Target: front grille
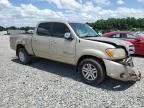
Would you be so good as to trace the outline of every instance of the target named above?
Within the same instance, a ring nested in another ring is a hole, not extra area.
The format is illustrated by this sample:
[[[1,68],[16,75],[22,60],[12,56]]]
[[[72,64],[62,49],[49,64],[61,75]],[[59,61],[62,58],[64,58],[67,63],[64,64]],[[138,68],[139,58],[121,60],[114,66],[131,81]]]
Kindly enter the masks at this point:
[[[132,66],[133,67],[134,66],[133,61],[131,57],[128,57],[124,59],[114,60],[114,61],[124,65],[127,66]]]

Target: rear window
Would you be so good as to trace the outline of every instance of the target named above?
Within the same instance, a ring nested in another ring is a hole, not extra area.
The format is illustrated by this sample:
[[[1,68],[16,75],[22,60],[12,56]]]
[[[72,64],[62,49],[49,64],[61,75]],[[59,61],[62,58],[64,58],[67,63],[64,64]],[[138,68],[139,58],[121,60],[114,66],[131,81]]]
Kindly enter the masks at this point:
[[[51,31],[52,23],[48,22],[49,23],[40,23],[37,29],[37,34],[41,36],[50,36],[51,35]]]

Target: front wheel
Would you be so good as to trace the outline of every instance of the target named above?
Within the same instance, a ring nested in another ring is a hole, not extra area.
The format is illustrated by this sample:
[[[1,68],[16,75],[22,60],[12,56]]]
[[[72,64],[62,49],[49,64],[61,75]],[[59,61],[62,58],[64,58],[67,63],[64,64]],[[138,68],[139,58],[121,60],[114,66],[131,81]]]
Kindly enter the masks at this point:
[[[105,78],[105,70],[102,63],[98,62],[100,61],[96,59],[91,58],[93,59],[89,58],[91,59],[85,59],[81,61],[78,67],[78,71],[80,74],[81,79],[86,83],[91,84],[98,84],[102,82]]]

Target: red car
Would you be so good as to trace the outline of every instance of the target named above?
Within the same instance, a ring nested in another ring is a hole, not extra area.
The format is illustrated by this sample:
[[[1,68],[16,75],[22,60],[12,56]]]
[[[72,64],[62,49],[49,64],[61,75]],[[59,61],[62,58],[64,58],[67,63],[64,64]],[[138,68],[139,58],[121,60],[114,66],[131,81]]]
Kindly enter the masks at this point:
[[[128,41],[134,44],[135,48],[135,54],[142,55],[144,55],[144,36],[139,36],[132,32],[124,31],[114,31],[116,32],[111,32],[103,34],[102,37],[115,38],[121,39],[127,41]]]

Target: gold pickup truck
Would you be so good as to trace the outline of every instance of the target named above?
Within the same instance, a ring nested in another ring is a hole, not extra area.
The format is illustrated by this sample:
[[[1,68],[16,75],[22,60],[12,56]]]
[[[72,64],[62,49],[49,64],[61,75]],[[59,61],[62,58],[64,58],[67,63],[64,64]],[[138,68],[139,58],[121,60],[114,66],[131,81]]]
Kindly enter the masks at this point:
[[[68,64],[75,65],[78,72],[79,72],[80,76],[84,82],[91,84],[98,84],[102,82],[105,78],[107,76],[111,77],[112,78],[124,81],[128,81],[131,80],[135,81],[140,80],[141,75],[140,72],[135,69],[133,63],[132,59],[130,55],[134,53],[134,48],[133,44],[130,43],[125,41],[115,39],[105,38],[100,37],[91,27],[86,24],[74,22],[64,21],[47,21],[45,22],[40,22],[37,26],[33,34],[34,35],[28,35],[24,34],[12,36],[10,36],[10,45],[12,49],[16,50],[16,54],[22,64],[26,64],[30,62],[31,60],[31,56],[41,57],[44,58],[65,63]]]

